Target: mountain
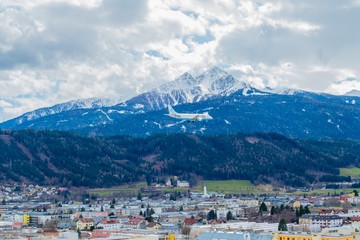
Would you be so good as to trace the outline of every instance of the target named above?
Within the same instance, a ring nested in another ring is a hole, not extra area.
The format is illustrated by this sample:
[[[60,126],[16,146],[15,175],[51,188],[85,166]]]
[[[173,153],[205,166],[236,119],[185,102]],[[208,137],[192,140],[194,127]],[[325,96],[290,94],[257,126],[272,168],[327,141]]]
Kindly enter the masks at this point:
[[[136,106],[143,109],[143,111],[149,111],[163,109],[169,104],[176,105],[187,103],[193,103],[203,101],[211,98],[228,96],[233,93],[240,90],[244,90],[244,95],[253,93],[254,92],[260,92],[249,85],[236,79],[231,75],[217,67],[213,67],[194,78],[191,74],[185,73],[181,76],[173,81],[164,84],[157,88],[145,93],[139,95],[126,102],[127,105],[132,106]]]
[[[2,154],[0,161],[0,182],[30,182],[35,184],[46,185],[99,187],[107,187],[137,181],[160,182],[171,176],[177,176],[194,184],[199,179],[211,180],[246,179],[256,184],[263,183],[270,183],[277,186],[304,186],[320,181],[322,176],[338,177],[340,167],[360,167],[360,141],[312,140],[295,140],[277,134],[269,133],[218,135],[209,136],[205,135],[183,134],[155,135],[144,138],[137,138],[124,136],[104,137],[84,137],[65,132],[25,130],[27,131],[0,131],[0,150]]]
[[[79,109],[89,109],[105,107],[113,106],[120,103],[122,101],[106,98],[88,98],[86,99],[80,99],[54,105],[55,106],[49,107],[41,108],[24,114],[18,117],[5,122],[1,124],[2,128],[12,129],[17,127],[17,126],[40,118],[59,113]]]
[[[356,89],[352,90],[344,94],[346,96],[355,96],[360,97],[360,91],[358,90],[354,90]]]
[[[146,136],[154,134],[185,133],[218,134],[264,132],[273,132],[290,137],[301,138],[325,138],[348,139],[360,139],[360,97],[348,96],[338,96],[283,88],[258,90],[245,83],[240,81],[217,67],[213,67],[195,78],[187,72],[180,77],[157,88],[128,100],[114,106],[88,109],[77,109],[65,111],[26,121],[18,122],[13,120],[0,124],[1,129],[45,129],[77,132],[86,136],[103,135],[119,135]],[[189,123],[176,120],[164,115],[167,111],[164,107],[168,104],[172,104],[177,112],[209,112],[214,121]]]
[[[360,133],[360,98],[328,95],[304,92],[291,95],[278,94],[260,95],[251,95],[245,96],[241,90],[226,97],[209,99],[195,103],[178,105],[173,108],[179,112],[208,112],[215,120],[190,123],[170,118],[164,115],[168,110],[151,111],[141,114],[124,115],[110,123],[91,127],[79,128],[75,130],[85,135],[123,135],[144,136],[159,133],[167,134],[172,133],[224,134],[242,132],[246,133],[259,132],[273,132],[296,138],[324,138],[347,139],[359,139]]]
[[[104,105],[88,104],[94,102],[98,99],[90,99],[84,105],[83,100],[74,101],[53,106],[54,107],[40,109],[23,115],[17,118],[9,120],[0,124],[0,128],[5,129],[26,129],[28,128],[37,129],[72,130],[87,127],[96,127],[111,124],[115,121],[129,115],[138,114],[161,109],[165,107],[169,104],[174,105],[204,101],[208,99],[223,97],[228,96],[237,91],[241,91],[245,96],[255,94],[263,94],[263,93],[247,84],[236,79],[226,72],[217,67],[213,67],[194,78],[188,72],[173,81],[164,84],[148,92],[146,92],[128,100],[119,103],[115,106],[114,102],[100,101]]]

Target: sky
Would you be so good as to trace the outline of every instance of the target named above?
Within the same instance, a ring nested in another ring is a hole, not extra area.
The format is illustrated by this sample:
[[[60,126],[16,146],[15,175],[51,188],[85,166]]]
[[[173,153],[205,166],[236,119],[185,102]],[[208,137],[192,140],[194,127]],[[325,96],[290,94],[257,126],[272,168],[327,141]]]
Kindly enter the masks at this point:
[[[360,0],[307,0],[297,1],[277,0],[122,0],[0,0],[0,122],[9,119],[28,111],[75,99],[95,97],[126,99],[156,87],[187,72],[195,76],[214,66],[218,66],[239,79],[247,82],[258,88],[271,87],[283,87],[335,94],[342,94],[355,89],[360,90],[359,70],[360,34],[358,26],[360,19]]]

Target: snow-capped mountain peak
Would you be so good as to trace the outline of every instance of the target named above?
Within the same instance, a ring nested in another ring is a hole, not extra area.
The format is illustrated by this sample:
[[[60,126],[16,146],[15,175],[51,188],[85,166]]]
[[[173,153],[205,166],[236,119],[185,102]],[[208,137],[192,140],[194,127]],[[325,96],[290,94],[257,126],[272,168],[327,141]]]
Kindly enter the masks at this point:
[[[245,83],[240,81],[229,74],[223,70],[217,67],[213,67],[206,71],[202,74],[196,77],[196,79],[203,93],[214,95],[228,95],[242,88],[246,87]]]
[[[214,66],[212,67],[204,72],[204,73],[198,76],[197,78],[199,78],[203,76],[209,78],[217,78],[222,77],[230,74],[227,73],[227,72],[216,66]]]
[[[195,77],[186,72],[175,80],[166,83],[152,90],[139,95],[126,101],[108,99],[104,98],[94,98],[75,100],[55,105],[51,107],[43,108],[30,112],[26,113],[19,117],[5,122],[5,127],[10,127],[21,124],[26,125],[25,122],[32,121],[39,118],[68,111],[80,109],[95,109],[114,106],[111,113],[142,113],[147,111],[158,110],[164,108],[169,104],[174,105],[198,102],[212,98],[225,97],[237,92],[244,96],[261,94],[260,91],[243,82],[238,80],[228,73],[217,67],[213,67]],[[107,111],[99,111],[93,115],[98,117],[103,122],[111,119],[106,116]],[[82,113],[91,115],[91,111]],[[91,122],[92,126],[96,123]],[[104,116],[107,117],[104,121]]]
[[[196,79],[192,77],[192,75],[186,72],[185,73],[173,81],[166,83],[162,85],[157,89],[155,90],[157,91],[165,93],[169,93],[174,90],[178,90],[191,89],[196,83]]]
[[[169,104],[174,105],[197,102],[215,97],[227,96],[235,92],[246,88],[246,91],[242,91],[246,96],[253,94],[258,91],[250,86],[250,85],[238,80],[228,73],[217,67],[213,67],[194,78],[190,73],[185,73],[176,79],[166,83],[157,88],[131,99],[127,103],[131,106],[135,107],[139,103],[143,105],[144,109],[153,110],[157,110],[165,107]]]
[[[231,75],[221,69],[217,67],[213,67],[200,75],[194,78],[190,73],[185,73],[175,80],[162,85],[154,91],[161,93],[170,93],[176,91],[180,91],[189,95],[198,95],[195,97],[187,97],[187,99],[200,99],[204,97],[204,95],[228,95],[227,92],[231,93],[239,89],[248,86],[244,83],[236,79]]]

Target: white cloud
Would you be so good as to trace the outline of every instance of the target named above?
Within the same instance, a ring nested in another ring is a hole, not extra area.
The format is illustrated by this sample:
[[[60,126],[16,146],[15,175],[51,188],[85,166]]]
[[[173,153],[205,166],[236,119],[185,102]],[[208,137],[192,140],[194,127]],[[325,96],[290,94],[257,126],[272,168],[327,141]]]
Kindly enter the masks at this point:
[[[284,86],[316,91],[324,91],[338,94],[359,87],[358,53],[360,49],[360,32],[356,31],[360,17],[358,13],[359,1],[339,1],[333,0],[316,2],[308,0],[297,2],[286,0],[183,0],[156,0],[152,1],[140,0],[91,0],[87,1],[75,0],[35,0],[31,1],[5,0],[0,3],[0,89],[0,121],[16,116],[26,111],[77,98],[98,97],[129,97],[155,87],[180,75],[186,71],[197,74],[213,65],[221,65],[228,66],[226,70],[258,87],[273,87]]]

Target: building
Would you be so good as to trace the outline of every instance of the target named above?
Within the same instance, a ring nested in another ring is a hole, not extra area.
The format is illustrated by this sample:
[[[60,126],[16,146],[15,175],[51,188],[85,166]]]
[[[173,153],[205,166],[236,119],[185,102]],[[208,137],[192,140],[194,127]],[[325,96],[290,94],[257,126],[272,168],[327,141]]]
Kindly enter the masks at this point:
[[[94,222],[92,218],[80,218],[76,223],[76,228],[82,230],[90,230],[91,227],[94,227]]]
[[[275,234],[274,239],[275,240],[351,240],[355,239],[355,235],[351,234],[337,234],[339,233],[333,234],[313,234],[305,233],[297,232],[299,233],[293,232],[280,232]]]
[[[121,230],[122,226],[122,224],[118,221],[120,220],[118,220],[112,219],[114,220],[103,220],[98,223],[97,226],[98,229],[111,230]]]
[[[11,222],[0,222],[0,232],[8,232],[13,230],[13,223]]]
[[[342,226],[343,222],[343,219],[337,215],[320,215],[306,214],[299,218],[299,225],[308,226],[317,226],[321,228],[338,227]]]
[[[195,240],[220,240],[218,239],[225,240],[272,240],[273,236],[269,234],[256,234],[252,233],[234,232],[206,232],[202,234],[195,238]]]
[[[160,223],[156,222],[151,222],[147,224],[146,229],[152,231],[160,230],[162,227]]]
[[[124,227],[126,228],[135,229],[146,229],[146,221],[139,219],[130,219],[129,221],[124,223]]]
[[[189,182],[185,181],[179,181],[178,179],[177,183],[177,187],[184,188],[189,188],[190,187]]]

